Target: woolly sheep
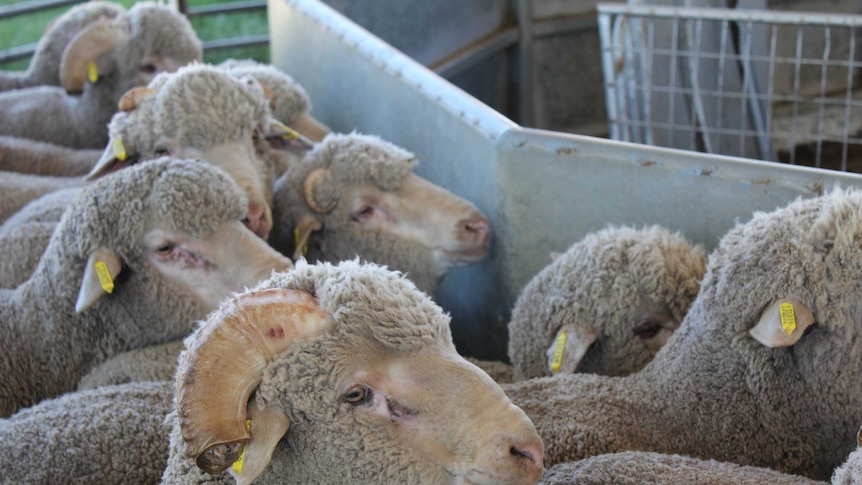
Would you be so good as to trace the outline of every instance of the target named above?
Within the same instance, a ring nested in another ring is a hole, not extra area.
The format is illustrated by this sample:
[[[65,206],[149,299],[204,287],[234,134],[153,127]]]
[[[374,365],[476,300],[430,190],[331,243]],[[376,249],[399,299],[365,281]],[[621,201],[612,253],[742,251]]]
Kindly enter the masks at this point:
[[[639,370],[650,361],[679,324],[698,291],[699,283],[705,272],[706,258],[702,248],[691,244],[680,235],[658,226],[639,229],[627,227],[610,227],[587,235],[534,276],[521,292],[513,308],[510,323],[508,353],[516,380],[552,375],[558,372],[580,372],[614,376],[626,375]]]
[[[38,42],[29,66],[26,71],[0,71],[0,91],[4,91],[42,85],[61,86],[60,67],[66,47],[89,25],[101,19],[112,19],[122,15],[126,12],[122,5],[105,1],[93,0],[74,6],[50,22],[45,33]]]
[[[773,469],[825,480],[853,448],[856,427],[862,420],[862,384],[855,370],[862,367],[862,337],[858,323],[862,308],[858,295],[862,289],[862,248],[857,244],[862,235],[862,191],[836,189],[823,196],[794,202],[770,213],[756,213],[752,220],[729,231],[712,254],[698,295],[680,327],[654,359],[640,372],[623,377],[572,374],[534,379],[504,386],[509,396],[531,416],[545,442],[549,465],[604,453],[638,450],[681,454]],[[781,325],[780,311],[784,312],[787,331]]]
[[[547,469],[539,485],[638,485],[648,483],[652,485],[825,485],[827,483],[796,475],[785,474],[772,469],[734,464],[712,460],[704,460],[678,455],[667,455],[650,452],[620,452],[587,458],[579,461],[562,463]]]
[[[0,93],[0,134],[22,137],[77,148],[103,148],[108,140],[106,125],[116,110],[120,99],[130,88],[146,85],[160,71],[174,71],[181,66],[201,59],[202,51],[200,42],[187,19],[174,9],[151,2],[138,2],[124,15],[112,19],[104,18],[91,24],[75,38],[66,50],[60,70],[63,87],[41,86],[15,90]],[[83,91],[79,96],[71,96],[65,91]]]
[[[243,77],[248,76],[252,77],[264,86],[272,96],[271,105],[273,116],[301,134],[313,142],[319,142],[330,132],[329,128],[322,124],[310,115],[311,106],[308,96],[303,87],[287,74],[272,65],[262,64],[252,60],[242,60],[228,59],[217,66],[234,75]],[[304,153],[287,150],[270,150],[276,177],[286,172],[289,167],[295,165]],[[270,141],[278,141],[278,138],[271,138]]]
[[[274,191],[274,226],[269,242],[283,254],[292,254],[295,259],[304,255],[308,259],[334,262],[358,256],[403,272],[422,290],[431,294],[450,267],[478,262],[486,256],[490,232],[488,220],[476,206],[412,173],[417,163],[413,154],[375,136],[353,134],[330,134],[297,165],[277,180]]]
[[[272,269],[287,269],[293,265],[246,229],[240,221],[245,212],[246,199],[234,182],[220,169],[192,160],[159,159],[135,166],[98,181],[86,188],[64,213],[33,276],[15,289],[0,290],[0,324],[5,338],[0,342],[0,416],[8,416],[18,409],[73,389],[81,377],[93,366],[118,352],[175,340],[191,332],[194,321],[217,307],[220,300],[267,277]]]
[[[102,149],[75,149],[59,145],[22,138],[7,136],[0,136],[0,170],[37,175],[59,176],[64,177],[84,176],[91,171],[102,154]]]
[[[0,288],[15,288],[28,279],[39,262],[56,227],[56,222],[31,222],[14,228],[5,236],[0,236],[0,254],[4,255],[0,260]]]
[[[249,292],[227,302],[187,339],[177,374],[177,413],[173,414],[170,455],[163,479],[164,483],[195,483],[213,478],[220,483],[230,479],[225,468],[243,485],[260,477],[259,483],[500,483],[535,483],[542,474],[542,445],[531,423],[490,378],[458,355],[452,342],[448,316],[401,274],[355,260],[336,265],[298,262],[295,270],[278,274]],[[242,451],[244,464],[238,473],[230,466]],[[220,475],[210,478],[203,470]]]
[[[5,221],[25,206],[32,200],[37,199],[43,195],[53,192],[59,189],[84,185],[83,179],[68,177],[54,177],[25,174],[13,172],[0,172],[0,224]]]
[[[130,91],[121,102],[126,111],[115,114],[109,126],[111,139],[89,176],[98,177],[138,161],[154,158],[165,152],[175,157],[190,156],[205,160],[226,170],[246,192],[249,202],[246,224],[259,235],[265,238],[271,228],[272,168],[254,154],[253,137],[281,136],[287,130],[271,116],[263,90],[255,81],[245,78],[241,80],[211,66],[195,65],[182,68],[175,73],[161,75],[148,86]],[[56,220],[74,194],[65,192],[65,198],[58,194],[32,202],[0,228],[1,237],[17,225],[38,221]],[[28,273],[2,276],[1,281],[13,281],[28,277]]]
[[[140,383],[67,394],[21,410],[10,418],[0,420],[0,438],[11,446],[0,456],[0,467],[3,471],[2,482],[12,484],[45,484],[116,483],[137,484],[158,483],[167,460],[170,428],[164,419],[172,409],[173,386],[166,383]]]
[[[845,463],[835,470],[831,478],[832,485],[858,485],[862,484],[862,427],[857,434],[857,449],[851,453]]]

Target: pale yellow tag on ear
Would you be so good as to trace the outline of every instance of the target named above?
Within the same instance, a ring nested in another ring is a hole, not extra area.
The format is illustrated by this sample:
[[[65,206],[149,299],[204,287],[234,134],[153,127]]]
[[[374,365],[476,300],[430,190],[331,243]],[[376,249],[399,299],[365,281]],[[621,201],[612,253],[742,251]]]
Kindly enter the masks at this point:
[[[246,451],[245,446],[239,457],[232,465],[232,469],[236,474],[241,474],[243,470],[243,464]],[[247,418],[246,423],[246,427],[247,431],[250,431],[251,425],[251,420]]]
[[[95,268],[100,284],[102,288],[106,293],[111,294],[114,288],[114,283],[108,267],[104,261],[98,260],[95,264]]]
[[[90,62],[88,65],[88,78],[91,83],[96,83],[99,77],[98,68],[94,62]]]
[[[567,339],[567,334],[565,331],[561,331],[558,335],[555,341],[554,349],[550,365],[551,370],[554,372],[559,372],[561,366]]]
[[[126,159],[127,155],[123,142],[121,137],[117,137],[112,139],[111,140],[111,146],[113,150],[116,159],[120,161],[124,161]]]
[[[296,131],[280,122],[275,122],[272,124],[285,133],[283,133],[280,135],[282,139],[289,140],[298,139],[299,135]]]
[[[785,302],[781,304],[779,309],[781,325],[783,330],[787,335],[791,335],[796,330],[797,326],[795,313],[793,305]]]
[[[300,241],[300,229],[298,225],[294,230],[294,250],[298,249],[298,248]],[[305,255],[306,254],[308,249],[307,245],[303,245],[301,249],[301,255]]]

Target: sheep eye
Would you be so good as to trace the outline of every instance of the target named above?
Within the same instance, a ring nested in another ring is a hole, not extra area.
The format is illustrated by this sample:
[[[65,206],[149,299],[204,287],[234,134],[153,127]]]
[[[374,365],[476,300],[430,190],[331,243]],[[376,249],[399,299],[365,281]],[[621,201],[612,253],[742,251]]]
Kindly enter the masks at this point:
[[[662,327],[659,323],[649,320],[644,320],[638,322],[632,330],[635,335],[644,340],[650,339],[656,336]]]
[[[374,211],[373,207],[369,205],[370,206],[364,206],[360,209],[352,214],[352,218],[357,221],[362,220],[360,219],[366,218]]]
[[[166,243],[156,248],[156,253],[160,255],[166,255],[170,253],[174,248],[174,244]]]
[[[165,156],[170,154],[170,150],[166,147],[156,147],[154,151],[157,156]]]
[[[344,402],[355,405],[364,404],[371,400],[372,396],[372,390],[366,386],[356,386],[353,387],[343,394],[342,399]]]
[[[151,74],[155,73],[158,69],[154,64],[147,64],[140,66],[140,71],[147,74]]]

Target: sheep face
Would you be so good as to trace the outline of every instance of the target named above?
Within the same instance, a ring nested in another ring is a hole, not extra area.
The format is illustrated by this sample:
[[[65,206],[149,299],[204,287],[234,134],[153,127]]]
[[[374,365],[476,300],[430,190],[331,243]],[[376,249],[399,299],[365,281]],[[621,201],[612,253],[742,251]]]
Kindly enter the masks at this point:
[[[585,372],[606,375],[625,375],[638,370],[648,363],[678,327],[699,289],[699,282],[705,272],[706,260],[702,248],[692,246],[682,237],[657,226],[641,229],[613,227],[592,233],[573,245],[533,278],[522,291],[513,309],[509,327],[509,353],[517,380],[565,372]]]
[[[187,331],[189,323],[217,307],[219,300],[258,282],[274,269],[288,269],[293,265],[241,225],[245,203],[243,193],[224,172],[214,167],[191,160],[173,160],[165,158],[144,163],[98,181],[86,189],[61,220],[59,231],[75,231],[83,235],[69,249],[88,261],[80,269],[84,275],[76,307],[81,313],[94,304],[119,305],[129,309],[129,315],[157,315],[140,331],[148,336],[141,337],[142,343],[182,337]],[[165,332],[164,325],[175,336],[161,335],[153,341],[151,333]],[[106,288],[104,272],[109,273],[112,290]],[[98,261],[106,265],[99,274]],[[116,224],[105,224],[104,220],[116,220]]]
[[[196,158],[217,166],[228,172],[245,192],[248,198],[246,225],[262,238],[266,238],[272,226],[272,167],[256,155],[255,139],[281,134],[283,126],[272,119],[262,87],[252,79],[239,79],[210,66],[195,65],[186,67],[173,74],[159,76],[150,86],[129,91],[121,100],[122,111],[113,117],[109,127],[111,141],[89,176],[94,178],[127,165],[130,161],[150,159],[164,154],[177,158]]]
[[[468,483],[535,483],[542,474],[543,447],[530,421],[486,374],[456,354],[445,314],[427,297],[395,272],[349,260],[336,266],[298,263],[296,270],[278,275],[228,304],[187,340],[178,375],[177,402],[183,441],[175,431],[166,479],[177,480],[172,474],[190,470],[184,457],[187,451],[214,474],[228,467],[240,483],[250,483],[261,473],[261,482],[308,483],[338,483],[359,480],[377,483],[420,483],[443,484]],[[280,428],[281,434],[257,436],[255,421],[278,423],[272,426],[257,425],[257,430]],[[243,467],[238,470],[230,464],[244,450]],[[248,378],[231,375],[234,361],[243,361],[235,366]],[[228,453],[208,453],[208,446]],[[256,395],[248,402],[249,395],[256,386]]]
[[[405,272],[424,291],[433,292],[441,277],[453,266],[478,262],[487,254],[490,232],[488,220],[476,206],[412,173],[416,163],[413,155],[376,137],[355,134],[345,135],[328,135],[296,168],[280,178],[276,185],[274,200],[277,210],[272,240],[273,246],[298,259],[307,247],[307,257],[313,260],[339,261],[357,256]]]

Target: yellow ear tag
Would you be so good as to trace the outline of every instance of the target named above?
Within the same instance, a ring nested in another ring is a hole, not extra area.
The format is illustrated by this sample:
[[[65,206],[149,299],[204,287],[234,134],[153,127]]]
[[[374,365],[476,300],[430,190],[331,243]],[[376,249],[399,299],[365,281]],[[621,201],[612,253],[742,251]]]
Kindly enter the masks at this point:
[[[299,226],[297,226],[294,230],[294,248],[297,248],[299,245]],[[302,248],[301,253],[303,256],[306,254],[308,249],[307,245],[303,245]]]
[[[121,137],[111,139],[111,145],[115,156],[118,160],[123,161],[126,159],[127,155],[123,142]]]
[[[787,335],[791,335],[797,327],[795,313],[792,303],[782,303],[779,308],[780,317],[782,329],[784,330]]]
[[[95,264],[95,268],[98,279],[102,288],[106,293],[111,294],[114,288],[114,283],[111,275],[106,263],[98,259]]]
[[[561,331],[558,335],[555,341],[554,351],[552,357],[550,367],[553,372],[558,372],[560,369],[564,352],[567,339],[567,332]]]
[[[243,467],[244,458],[246,449],[245,450],[245,446],[239,457],[232,465],[232,469],[235,473],[240,474],[242,473]],[[251,420],[247,418],[246,423],[246,427],[247,431],[250,431]]]
[[[94,62],[90,62],[88,65],[88,78],[91,83],[96,83],[99,77],[98,68]]]
[[[289,127],[279,122],[274,122],[273,125],[279,129],[285,132],[281,134],[281,138],[287,140],[291,140],[298,139],[299,135],[296,131]]]

